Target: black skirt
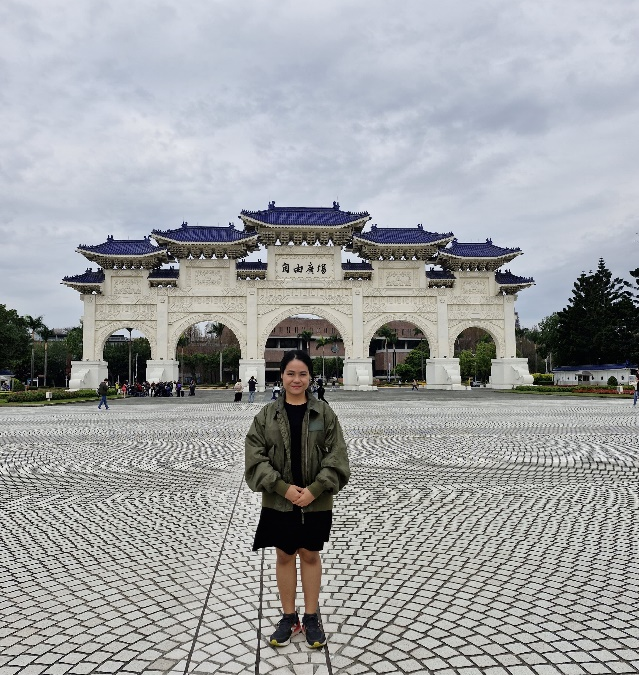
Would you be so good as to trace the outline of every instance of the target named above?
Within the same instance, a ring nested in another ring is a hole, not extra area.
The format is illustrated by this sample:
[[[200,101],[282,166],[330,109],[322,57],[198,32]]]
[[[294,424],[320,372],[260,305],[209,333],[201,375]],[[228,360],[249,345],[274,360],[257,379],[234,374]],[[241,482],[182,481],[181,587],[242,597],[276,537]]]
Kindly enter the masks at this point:
[[[302,510],[296,507],[291,512],[281,512],[274,509],[263,507],[254,540],[253,551],[263,548],[274,546],[291,555],[301,548],[312,551],[321,551],[325,542],[329,541],[332,522],[332,511],[304,512],[302,521]]]

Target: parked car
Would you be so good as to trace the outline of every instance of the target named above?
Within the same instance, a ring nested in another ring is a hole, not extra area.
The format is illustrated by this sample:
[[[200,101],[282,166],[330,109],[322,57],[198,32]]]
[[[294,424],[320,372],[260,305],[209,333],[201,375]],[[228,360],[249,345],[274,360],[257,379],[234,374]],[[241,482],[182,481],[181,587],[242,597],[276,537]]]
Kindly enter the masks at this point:
[[[482,382],[478,381],[474,380],[476,381],[471,381],[470,386],[473,387],[480,387],[482,386]]]

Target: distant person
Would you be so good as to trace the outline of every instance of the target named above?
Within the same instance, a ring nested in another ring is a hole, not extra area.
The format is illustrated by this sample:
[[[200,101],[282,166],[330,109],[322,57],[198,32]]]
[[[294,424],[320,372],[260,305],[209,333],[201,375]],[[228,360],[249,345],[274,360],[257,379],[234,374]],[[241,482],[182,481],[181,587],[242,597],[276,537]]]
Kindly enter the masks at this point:
[[[235,403],[240,402],[242,401],[243,385],[241,379],[238,379],[234,386],[235,397],[234,400]]]
[[[281,391],[279,382],[276,381],[273,386],[272,396],[271,400],[275,400],[279,397],[280,391]]]
[[[252,375],[248,382],[249,399],[248,400],[249,403],[253,403],[254,401],[256,390],[257,381],[255,377],[253,376]]]
[[[100,397],[100,401],[98,405],[98,409],[102,409],[101,408],[103,404],[108,411],[109,407],[107,401],[108,387],[109,389],[108,383],[108,379],[106,379],[98,385],[98,394]]]
[[[318,400],[324,401],[326,404],[327,402],[324,397],[325,392],[325,388],[323,384],[321,378],[318,382],[317,392],[317,396]]]
[[[191,379],[189,386],[189,396],[194,396],[195,394],[196,384],[194,379]]]
[[[413,379],[412,383],[412,387],[411,391],[414,390],[418,390],[418,384],[416,380],[417,379]]]
[[[638,397],[639,397],[639,378],[635,378],[634,387],[634,397],[633,406],[636,406]]]

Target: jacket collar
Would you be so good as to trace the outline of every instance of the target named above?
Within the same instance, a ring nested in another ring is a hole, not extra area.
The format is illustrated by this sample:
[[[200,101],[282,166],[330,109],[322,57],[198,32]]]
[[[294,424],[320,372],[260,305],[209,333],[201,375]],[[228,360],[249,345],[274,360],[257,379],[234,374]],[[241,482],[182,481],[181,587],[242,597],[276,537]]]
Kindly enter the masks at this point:
[[[320,408],[319,401],[311,393],[310,389],[306,389],[306,396],[308,407],[309,412],[318,414]],[[282,394],[276,401],[276,414],[282,413],[284,412],[285,392],[282,388]]]

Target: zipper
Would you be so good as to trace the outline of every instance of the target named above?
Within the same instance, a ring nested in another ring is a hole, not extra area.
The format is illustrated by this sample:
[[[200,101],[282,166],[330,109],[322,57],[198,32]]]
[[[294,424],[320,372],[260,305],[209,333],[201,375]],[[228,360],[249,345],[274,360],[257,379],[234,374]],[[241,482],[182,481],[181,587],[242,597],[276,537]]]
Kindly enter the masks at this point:
[[[303,451],[303,474],[304,482],[308,482],[308,454],[309,436],[310,416],[310,412],[307,407],[307,410],[305,415],[306,429],[306,442]],[[304,506],[301,509],[301,517],[302,525],[304,525]]]

